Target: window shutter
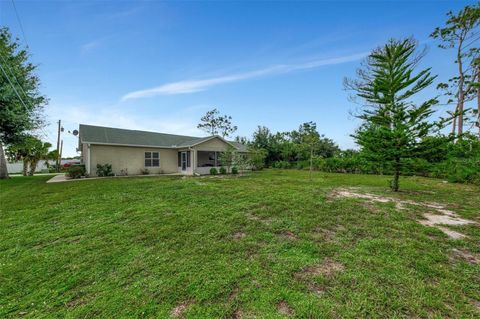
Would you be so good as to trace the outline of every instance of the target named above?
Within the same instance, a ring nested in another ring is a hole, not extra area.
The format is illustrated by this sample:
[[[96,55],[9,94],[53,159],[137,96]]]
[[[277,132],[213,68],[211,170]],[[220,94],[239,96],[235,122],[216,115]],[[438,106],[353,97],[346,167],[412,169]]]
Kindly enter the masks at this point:
[[[189,151],[187,151],[187,167],[190,167],[191,165],[190,154],[192,153]]]
[[[178,152],[178,167],[182,166],[181,165],[181,152]]]

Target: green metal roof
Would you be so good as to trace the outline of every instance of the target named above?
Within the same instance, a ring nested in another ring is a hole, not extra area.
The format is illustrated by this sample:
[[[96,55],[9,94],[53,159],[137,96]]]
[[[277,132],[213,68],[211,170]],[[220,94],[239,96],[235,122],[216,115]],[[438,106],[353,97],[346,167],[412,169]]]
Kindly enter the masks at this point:
[[[174,148],[180,148],[193,146],[209,139],[213,137],[198,137],[160,133],[144,131],[123,129],[97,126],[80,124],[79,129],[79,142],[82,143],[120,145],[143,146]],[[246,146],[240,143],[227,141],[240,151],[246,151]]]

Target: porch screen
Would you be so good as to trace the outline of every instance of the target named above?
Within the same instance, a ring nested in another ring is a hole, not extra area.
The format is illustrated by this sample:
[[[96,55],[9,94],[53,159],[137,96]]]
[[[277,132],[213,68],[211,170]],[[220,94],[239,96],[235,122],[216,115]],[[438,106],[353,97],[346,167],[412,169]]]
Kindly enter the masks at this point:
[[[197,163],[198,167],[212,167],[221,165],[219,160],[221,152],[207,151],[198,151],[197,154]]]

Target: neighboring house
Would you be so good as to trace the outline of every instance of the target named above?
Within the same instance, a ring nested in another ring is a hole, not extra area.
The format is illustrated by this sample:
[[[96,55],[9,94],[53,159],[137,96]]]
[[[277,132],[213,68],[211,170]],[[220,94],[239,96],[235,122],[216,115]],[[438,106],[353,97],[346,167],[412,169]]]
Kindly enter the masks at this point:
[[[121,129],[80,124],[79,129],[79,149],[81,153],[81,161],[85,165],[87,174],[95,177],[97,164],[111,164],[114,174],[121,175],[127,173],[131,175],[141,174],[146,168],[152,174],[181,173],[186,175],[201,174],[209,174],[211,167],[219,167],[219,155],[230,147],[241,153],[247,152],[246,146],[240,143],[228,141],[219,136],[201,137],[195,137],[134,130]]]

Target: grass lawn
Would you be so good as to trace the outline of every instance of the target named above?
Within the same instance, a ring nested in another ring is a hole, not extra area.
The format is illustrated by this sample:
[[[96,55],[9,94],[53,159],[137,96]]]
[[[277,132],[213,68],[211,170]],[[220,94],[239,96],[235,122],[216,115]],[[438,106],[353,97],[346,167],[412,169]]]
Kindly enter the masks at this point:
[[[414,205],[398,211],[394,202],[379,203],[357,198],[333,197],[334,190],[341,188],[418,202],[436,202],[444,205],[462,217],[480,223],[480,190],[476,186],[445,183],[439,180],[412,177],[401,180],[402,193],[394,194],[387,190],[388,177],[359,175],[315,173],[310,180],[308,172],[269,170],[239,178],[198,178],[156,177],[106,179],[49,184],[44,183],[52,176],[18,177],[0,183],[0,317],[13,318],[280,318],[355,318],[364,317],[429,318],[433,317],[480,318],[480,226],[475,224],[451,227],[468,236],[460,240],[452,240],[437,228],[424,226],[418,223],[428,208]]]

